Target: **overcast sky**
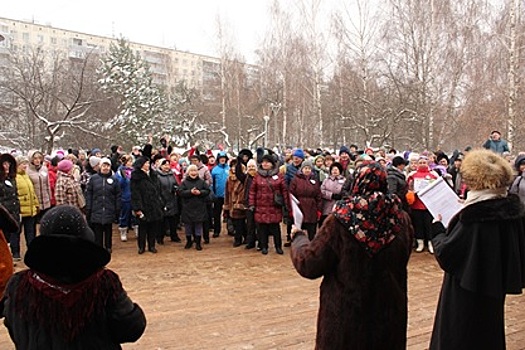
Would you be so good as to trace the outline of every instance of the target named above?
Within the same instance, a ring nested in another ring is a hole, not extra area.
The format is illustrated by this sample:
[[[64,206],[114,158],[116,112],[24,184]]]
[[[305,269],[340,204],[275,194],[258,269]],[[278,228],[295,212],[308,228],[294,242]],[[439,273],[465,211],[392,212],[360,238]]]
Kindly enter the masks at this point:
[[[218,14],[229,29],[236,42],[235,47],[249,61],[253,61],[253,52],[263,37],[266,30],[266,22],[270,0],[151,0],[138,2],[127,0],[18,0],[9,2],[9,6],[2,6],[0,16],[13,19],[34,21],[40,24],[49,24],[53,27],[112,37],[122,35],[130,41],[190,51],[196,53],[217,56],[216,31]]]

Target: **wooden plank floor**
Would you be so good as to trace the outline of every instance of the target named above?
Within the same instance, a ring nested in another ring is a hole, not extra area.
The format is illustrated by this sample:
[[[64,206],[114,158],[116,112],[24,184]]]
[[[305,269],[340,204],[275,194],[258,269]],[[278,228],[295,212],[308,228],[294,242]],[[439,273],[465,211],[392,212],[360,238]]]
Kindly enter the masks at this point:
[[[215,239],[201,251],[183,249],[183,244],[167,242],[165,246],[158,247],[159,253],[138,255],[134,237],[125,243],[119,242],[115,229],[113,257],[109,266],[120,275],[124,286],[133,300],[140,304],[145,311],[148,321],[146,332],[137,343],[123,345],[124,349],[312,349],[314,344],[320,280],[311,281],[301,278],[294,270],[290,260],[288,248],[283,256],[277,255],[272,248],[266,257],[253,250],[247,251],[243,248],[232,248],[232,238],[224,235]],[[414,253],[409,264],[409,310],[408,349],[427,349],[442,278],[442,273],[433,256],[427,253]],[[507,349],[525,349],[525,296],[508,296],[506,304],[506,321]],[[0,349],[15,349],[4,326],[0,327]],[[16,269],[25,268],[20,262]]]

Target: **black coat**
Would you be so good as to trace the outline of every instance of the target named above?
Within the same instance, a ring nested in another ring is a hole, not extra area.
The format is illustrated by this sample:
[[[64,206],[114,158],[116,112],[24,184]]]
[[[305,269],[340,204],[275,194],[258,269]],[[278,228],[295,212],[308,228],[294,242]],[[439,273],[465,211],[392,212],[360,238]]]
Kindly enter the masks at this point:
[[[2,204],[16,220],[19,220],[20,212],[20,205],[19,198],[17,192],[17,187],[15,179],[8,178],[0,183],[0,204]]]
[[[397,169],[392,167],[387,167],[387,177],[388,189],[390,193],[395,194],[399,197],[403,204],[403,209],[407,210],[409,208],[408,203],[406,197],[408,190],[408,185],[404,173]]]
[[[160,194],[160,182],[155,172],[151,171],[147,175],[143,170],[137,169],[132,172],[130,184],[131,190],[131,204],[133,212],[140,211],[145,215],[140,219],[149,222],[161,221],[163,218],[163,209],[164,205],[163,200]]]
[[[178,206],[178,197],[176,193],[177,188],[178,188],[176,180],[172,172],[166,173],[158,171],[157,175],[160,182],[160,189],[164,204],[163,213],[165,217],[170,217],[174,216],[179,213]]]
[[[120,343],[131,342],[138,340],[145,330],[146,320],[144,313],[138,305],[132,302],[123,288],[119,278],[115,273],[104,268],[97,275],[97,279],[82,288],[82,282],[72,286],[66,284],[66,288],[73,288],[81,294],[81,302],[69,307],[53,300],[46,295],[44,283],[36,284],[28,282],[29,275],[33,274],[33,270],[26,270],[16,273],[10,280],[3,300],[5,304],[1,316],[5,317],[4,322],[17,349],[62,350],[101,349],[105,350],[116,349],[121,349]],[[93,310],[91,315],[85,313],[80,316],[86,324],[80,325],[77,319],[80,310]],[[77,328],[77,335],[72,339],[66,339],[71,332],[73,326]]]
[[[183,223],[195,223],[207,221],[206,199],[211,191],[206,183],[206,182],[199,177],[193,179],[188,175],[179,188],[179,193],[182,203],[182,211],[181,218]],[[197,196],[191,193],[192,188],[198,189],[201,193]]]
[[[441,223],[433,223],[433,230],[436,235],[432,240],[436,258],[445,273],[434,325],[430,347],[431,350],[466,349],[505,349],[504,306],[506,294],[520,294],[525,286],[525,209],[516,195],[509,195],[508,197],[482,201],[465,207],[452,219],[446,232]]]
[[[110,224],[117,220],[120,214],[121,202],[121,190],[119,181],[110,173],[106,174],[99,173],[92,176],[87,186],[86,197],[86,215],[89,222],[99,224]]]

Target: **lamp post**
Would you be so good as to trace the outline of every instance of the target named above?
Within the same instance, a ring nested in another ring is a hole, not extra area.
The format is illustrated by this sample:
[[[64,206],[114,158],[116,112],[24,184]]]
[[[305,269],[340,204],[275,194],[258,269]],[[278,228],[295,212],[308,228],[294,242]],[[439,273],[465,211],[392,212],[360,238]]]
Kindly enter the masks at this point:
[[[264,123],[264,147],[267,148],[268,142],[268,123],[270,119],[270,117],[266,115],[263,117]]]

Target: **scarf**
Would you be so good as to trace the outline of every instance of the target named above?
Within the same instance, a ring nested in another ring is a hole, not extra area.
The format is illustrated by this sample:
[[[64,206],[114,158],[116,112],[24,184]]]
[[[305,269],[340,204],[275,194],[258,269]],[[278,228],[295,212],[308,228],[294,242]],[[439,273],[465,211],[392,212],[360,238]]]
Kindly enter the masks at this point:
[[[401,202],[397,197],[393,197],[388,194],[387,183],[386,179],[387,175],[384,169],[377,163],[371,163],[356,169],[357,173],[351,195],[343,200],[337,202],[333,212],[335,216],[365,250],[370,257],[372,257],[392,242],[401,230],[401,211],[397,208],[401,208]]]
[[[467,193],[467,198],[464,203],[464,207],[483,201],[499,198],[503,198],[507,197],[507,189],[503,187],[504,188],[490,189],[476,190],[472,190]]]
[[[64,336],[68,340],[72,340],[95,318],[103,313],[107,305],[115,303],[122,289],[119,280],[113,277],[114,273],[105,269],[101,269],[84,280],[73,284],[66,284],[51,277],[32,270],[26,270],[21,277],[16,293],[16,304],[17,312],[24,319],[36,320],[45,330]]]

